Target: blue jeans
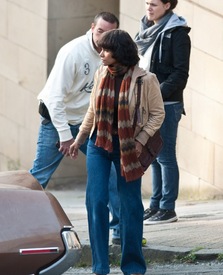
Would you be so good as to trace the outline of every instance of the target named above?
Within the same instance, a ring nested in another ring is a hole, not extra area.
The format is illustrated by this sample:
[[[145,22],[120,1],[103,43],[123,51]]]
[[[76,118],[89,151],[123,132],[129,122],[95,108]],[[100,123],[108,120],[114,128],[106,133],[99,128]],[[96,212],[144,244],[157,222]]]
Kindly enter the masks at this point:
[[[176,144],[178,125],[182,115],[183,111],[183,103],[174,103],[176,104],[165,105],[165,112],[166,112],[164,121],[160,129],[164,144],[162,149],[156,160],[151,164],[152,178],[152,196],[150,202],[150,208],[162,209],[169,210],[175,210],[175,202],[178,196],[179,184],[179,171],[176,156]]]
[[[108,274],[110,270],[109,267],[109,211],[108,207],[109,195],[109,177],[112,161],[115,165],[117,177],[117,185],[120,201],[120,219],[119,219],[121,243],[121,252],[122,256],[121,261],[121,269],[124,274],[128,275],[134,273],[144,274],[146,270],[146,265],[143,257],[142,250],[143,218],[143,206],[141,198],[141,178],[131,182],[126,182],[124,177],[121,176],[120,169],[120,157],[119,140],[118,136],[113,136],[113,151],[110,153],[102,148],[95,145],[96,134],[93,134],[88,144],[87,165],[87,171],[88,177],[86,193],[86,205],[88,216],[89,233],[92,253],[92,269],[93,273],[104,274]]]
[[[58,151],[56,144],[58,142],[59,138],[58,132],[51,122],[49,121],[43,124],[44,119],[41,116],[41,121],[38,138],[37,144],[37,148],[36,157],[34,161],[33,166],[29,171],[39,182],[45,189],[52,175],[59,165],[65,155]],[[114,237],[119,238],[119,200],[116,182],[117,181],[116,172],[114,165],[112,165],[111,170],[109,181],[110,192],[109,195],[110,196],[109,205],[112,216],[111,227],[110,227],[113,231]],[[80,124],[76,125],[70,125],[71,131],[74,138],[75,139],[79,131]],[[79,148],[86,156],[88,138],[85,143]]]
[[[32,167],[29,172],[39,181],[43,188],[46,188],[49,181],[52,175],[59,165],[62,160],[64,156],[58,149],[55,144],[59,141],[59,136],[57,131],[51,122],[44,120],[41,116],[41,121],[38,138],[37,145],[37,150],[35,159]],[[70,125],[71,132],[74,138],[76,137],[79,131],[80,124],[76,125]],[[87,140],[79,149],[86,155],[87,147]]]
[[[115,167],[113,163],[112,164],[109,179],[109,209],[111,213],[112,217],[112,218],[110,222],[110,229],[113,229],[112,238],[117,239],[121,238],[120,237],[119,220],[120,201],[118,193],[117,184],[117,177]]]

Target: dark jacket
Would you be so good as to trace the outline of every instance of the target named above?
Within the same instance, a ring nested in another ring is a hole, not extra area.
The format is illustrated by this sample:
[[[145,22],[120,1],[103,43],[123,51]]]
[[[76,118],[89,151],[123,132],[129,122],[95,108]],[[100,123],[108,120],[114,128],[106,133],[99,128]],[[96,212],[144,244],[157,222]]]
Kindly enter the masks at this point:
[[[159,81],[163,99],[164,102],[169,101],[178,101],[183,102],[183,91],[186,85],[189,74],[189,64],[191,44],[189,35],[190,27],[185,27],[179,26],[165,31],[164,35],[159,37],[156,41],[153,49],[151,58],[150,71],[156,74]]]

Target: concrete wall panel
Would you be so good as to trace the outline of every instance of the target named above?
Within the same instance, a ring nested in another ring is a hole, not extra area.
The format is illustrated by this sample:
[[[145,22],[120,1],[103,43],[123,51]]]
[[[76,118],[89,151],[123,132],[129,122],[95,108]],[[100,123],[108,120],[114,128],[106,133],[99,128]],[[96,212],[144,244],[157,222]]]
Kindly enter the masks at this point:
[[[32,12],[26,10],[21,7],[14,4],[8,4],[8,15],[10,19],[8,23],[8,36],[9,40],[18,45],[33,53],[37,54],[45,58],[47,57],[46,45],[47,28],[46,30],[47,23],[46,19],[44,19],[37,15]]]
[[[39,1],[33,0],[9,0],[11,1],[6,1],[12,3],[17,6],[25,10],[32,12],[32,13],[40,16],[44,18],[47,18],[48,12],[48,1],[46,0],[37,0]]]
[[[205,0],[193,0],[191,1],[195,4],[193,5],[199,5],[206,9],[218,14],[222,15],[223,13],[223,2],[218,0],[211,0],[213,1]]]
[[[192,125],[192,130],[195,134],[199,135],[215,144],[215,143],[221,146],[223,146],[222,132],[222,127],[219,125],[223,125],[223,110],[222,105],[218,102],[212,101],[205,97],[197,93],[193,95],[192,106],[192,112],[193,116]]]
[[[16,45],[12,43],[8,40],[0,37],[0,58],[1,62],[0,69],[0,75],[13,81],[18,83],[18,67],[19,61],[18,63],[19,57],[19,49]]]
[[[194,14],[194,26],[193,33],[194,31],[193,41],[194,47],[200,49],[205,52],[221,60],[223,60],[223,53],[222,48],[218,46],[223,44],[223,20],[222,16],[217,16],[209,11],[203,9],[199,7],[195,7]]]
[[[129,1],[120,1],[120,14],[124,16],[132,18],[137,21],[139,21],[144,15],[145,1],[137,1],[137,4],[135,0],[131,0]],[[131,26],[133,25],[128,25]]]
[[[39,56],[31,53],[32,52],[27,51],[20,47],[19,52],[19,62],[18,66],[19,76],[19,85],[33,93],[38,94],[43,87],[46,77],[47,74],[46,69],[46,60],[45,60]]]
[[[60,19],[64,18],[64,19],[77,17],[80,18],[92,17],[101,11],[106,11],[113,12],[118,15],[119,9],[118,10],[119,1],[117,0],[99,0],[95,1],[83,0],[49,0],[49,13],[48,15],[49,19]]]
[[[223,175],[222,177],[223,157],[223,147],[221,146],[215,145],[214,164],[215,162],[214,171],[214,185],[221,190],[223,189],[222,179]]]
[[[179,165],[183,170],[187,171],[189,170],[191,174],[195,176],[213,184],[214,180],[214,172],[213,168],[214,156],[214,147],[213,143],[196,134],[181,127],[178,132],[177,150],[177,154]]]
[[[7,1],[5,0],[1,0],[0,3],[0,9],[2,12],[1,11],[0,22],[0,36],[5,37],[7,36],[7,20],[8,16],[7,9]]]

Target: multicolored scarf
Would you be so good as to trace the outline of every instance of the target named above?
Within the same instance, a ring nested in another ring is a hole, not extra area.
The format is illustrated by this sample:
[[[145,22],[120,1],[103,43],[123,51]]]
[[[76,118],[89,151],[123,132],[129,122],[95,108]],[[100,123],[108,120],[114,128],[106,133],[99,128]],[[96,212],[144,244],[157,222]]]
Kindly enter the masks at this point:
[[[119,93],[118,108],[118,132],[120,145],[121,167],[121,175],[124,176],[127,182],[132,181],[137,179],[143,175],[143,170],[140,163],[137,158],[135,148],[134,131],[130,119],[128,99],[129,89],[132,76],[133,68],[132,66],[125,74],[122,81]],[[105,77],[101,80],[100,87],[100,92],[98,98],[97,96],[96,109],[97,135],[95,145],[103,148],[109,152],[113,152],[112,137],[112,129],[114,113],[114,99],[115,93],[114,89],[115,85],[115,76],[118,72],[119,74],[127,69],[126,67],[119,66],[117,67],[108,67],[108,71]]]

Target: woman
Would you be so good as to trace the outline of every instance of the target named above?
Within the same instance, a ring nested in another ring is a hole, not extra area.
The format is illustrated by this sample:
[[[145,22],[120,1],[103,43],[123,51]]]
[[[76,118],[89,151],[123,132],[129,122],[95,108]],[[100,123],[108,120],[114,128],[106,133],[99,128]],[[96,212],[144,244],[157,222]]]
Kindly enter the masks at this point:
[[[92,270],[96,274],[109,274],[109,252],[108,248],[109,236],[108,183],[110,168],[113,161],[117,172],[117,185],[120,198],[120,232],[122,257],[121,269],[125,275],[142,274],[146,273],[146,265],[142,254],[143,208],[141,197],[141,178],[143,171],[138,159],[142,146],[160,127],[164,118],[164,109],[158,81],[154,74],[147,73],[137,65],[139,59],[136,45],[127,32],[120,30],[113,30],[104,33],[98,44],[102,49],[100,54],[103,64],[98,70],[95,75],[93,90],[91,94],[90,105],[75,141],[70,148],[70,154],[72,158],[77,158],[78,149],[90,133],[90,138],[87,150],[87,167],[88,179],[86,193],[86,204],[88,216],[89,231],[93,262]],[[135,129],[133,129],[133,123],[137,92],[137,77],[142,77],[143,81],[138,119]]]
[[[183,91],[186,85],[188,77],[190,53],[191,44],[190,43],[189,33],[190,29],[187,25],[185,19],[176,15],[173,11],[177,4],[177,0],[146,0],[146,16],[142,17],[140,31],[136,37],[135,41],[142,56],[140,66],[149,71],[155,73],[160,83],[160,87],[164,103],[166,113],[164,122],[161,128],[161,134],[163,139],[164,145],[161,152],[155,161],[151,164],[153,190],[149,208],[145,210],[144,217],[144,224],[155,224],[172,222],[177,221],[177,216],[175,210],[175,202],[178,196],[179,182],[179,173],[176,155],[176,143],[178,124],[184,111],[183,100]]]

